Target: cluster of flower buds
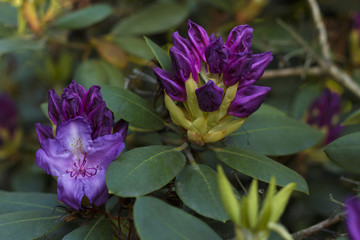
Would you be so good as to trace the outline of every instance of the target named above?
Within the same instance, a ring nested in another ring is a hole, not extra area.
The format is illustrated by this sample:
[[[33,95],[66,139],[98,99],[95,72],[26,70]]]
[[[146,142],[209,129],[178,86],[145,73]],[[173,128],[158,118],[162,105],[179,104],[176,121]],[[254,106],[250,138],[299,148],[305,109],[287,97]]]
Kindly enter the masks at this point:
[[[270,88],[262,86],[253,85],[262,75],[266,67],[273,58],[271,52],[267,52],[259,54],[253,54],[250,50],[253,29],[247,25],[240,25],[232,29],[225,43],[221,37],[217,37],[213,33],[210,37],[203,28],[189,20],[188,39],[181,37],[178,32],[173,33],[173,45],[170,49],[173,73],[159,68],[153,68],[161,85],[165,91],[165,103],[174,123],[183,127],[188,130],[188,138],[191,142],[201,145],[205,143],[218,141],[237,129],[243,124],[247,117],[259,108]],[[173,101],[182,102],[179,106]]]
[[[16,151],[20,145],[22,138],[22,133],[18,126],[18,117],[17,108],[15,102],[5,93],[0,94],[0,159],[4,159]]]
[[[233,188],[226,176],[221,166],[218,166],[218,177],[219,189],[224,207],[235,226],[236,239],[239,240],[256,239],[261,240],[265,240],[269,239],[270,232],[273,231],[277,232],[284,240],[292,239],[291,235],[278,221],[282,215],[286,207],[292,192],[297,185],[294,183],[290,183],[277,192],[276,189],[276,182],[275,177],[272,177],[260,209],[259,206],[258,185],[257,180],[253,180],[247,196],[242,196],[240,202],[234,193]]]
[[[106,171],[109,165],[120,153],[124,147],[124,141],[127,131],[127,123],[121,120],[115,124],[113,114],[107,107],[102,98],[99,86],[93,86],[87,91],[80,85],[73,81],[63,92],[60,98],[53,89],[49,91],[49,105],[48,103],[49,117],[53,123],[54,131],[48,126],[42,126],[40,123],[36,124],[36,129],[41,147],[36,154],[36,163],[49,174],[57,178],[58,199],[73,208],[77,210],[83,207],[86,197],[90,204],[100,205],[105,203],[108,198],[108,191],[105,181]]]
[[[315,99],[311,104],[308,111],[307,119],[307,123],[316,127],[322,130],[327,134],[324,140],[324,145],[328,144],[337,138],[340,134],[343,128],[340,124],[338,118],[340,111],[340,97],[337,93],[333,92],[328,89],[325,89],[320,97]]]
[[[350,240],[356,240],[360,239],[360,199],[359,199],[355,197],[348,199],[345,204],[346,214],[346,222]]]

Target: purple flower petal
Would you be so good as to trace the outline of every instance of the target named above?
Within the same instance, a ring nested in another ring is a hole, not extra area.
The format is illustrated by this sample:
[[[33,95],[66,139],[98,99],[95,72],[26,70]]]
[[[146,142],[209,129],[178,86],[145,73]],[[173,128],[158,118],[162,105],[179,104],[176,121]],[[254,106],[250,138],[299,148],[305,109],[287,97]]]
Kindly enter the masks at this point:
[[[61,102],[62,102],[60,98],[53,89],[51,90],[49,90],[48,97],[49,98],[48,105],[48,110],[49,116],[52,122],[56,125],[57,125],[61,117],[62,113]]]
[[[114,126],[113,131],[115,133],[120,132],[125,140],[125,136],[126,138],[129,123],[122,119],[118,121],[117,121]]]
[[[202,60],[205,62],[206,62],[205,53],[205,49],[209,44],[209,38],[207,32],[201,26],[196,24],[190,20],[188,22],[188,27],[189,27],[188,31],[188,35],[191,42],[194,47]]]
[[[100,91],[101,87],[97,85],[93,85],[95,86],[90,87],[88,91],[86,93],[84,99],[84,111],[88,114],[94,109],[96,108],[99,103],[103,103],[104,102],[102,98],[102,96]]]
[[[191,74],[192,74],[193,78],[197,81],[197,75],[195,71],[194,65],[188,57],[183,54],[180,50],[173,46],[174,47],[171,47],[169,51],[172,63],[173,71],[176,79],[184,79],[185,81],[189,79]]]
[[[194,68],[195,66],[196,73],[199,73],[201,69],[201,61],[199,56],[196,51],[191,44],[190,41],[180,36],[178,32],[174,32],[172,35],[173,39],[173,45],[182,52],[194,63]]]
[[[250,85],[254,82],[247,82],[246,79],[248,73],[250,72],[252,60],[252,53],[250,52],[245,52],[247,53],[237,54],[235,58],[234,56],[231,60],[224,72],[223,77],[223,81],[226,86],[231,86],[239,82],[239,88],[249,85]]]
[[[228,64],[229,58],[231,53],[229,48],[225,46],[224,45],[221,37],[219,37],[208,46],[207,46],[205,50],[205,54],[208,66],[209,66],[209,71],[212,73],[222,73],[225,69]]]
[[[80,155],[87,151],[91,147],[92,143],[91,135],[92,131],[89,123],[81,117],[77,117],[66,122],[58,126],[57,130],[56,139],[62,146],[65,152],[66,151],[72,152],[75,155]]]
[[[182,101],[182,102],[186,100],[186,94],[185,83],[182,81],[177,81],[173,74],[167,71],[160,68],[155,68],[153,69],[162,87],[169,96],[172,99],[176,101]]]
[[[72,164],[73,154],[70,152],[65,150],[62,146],[56,139],[49,139],[42,141],[41,148],[36,153],[35,159],[38,166],[43,169],[49,174],[53,176],[60,177],[67,172],[66,170],[71,168]]]
[[[52,133],[52,128],[49,126],[43,126],[39,123],[36,123],[35,126],[36,126],[36,130],[40,144],[42,144],[43,141],[49,138],[54,139],[53,132]]]
[[[67,87],[63,89],[63,91],[62,98],[67,99],[67,98],[71,98],[75,95],[76,95],[80,97],[80,99],[83,99],[86,93],[86,91],[79,83],[78,85],[75,81],[71,81],[73,82]]]
[[[88,199],[89,199],[91,204],[93,203],[98,206],[103,204],[107,201],[109,194],[108,195],[108,190],[106,184],[106,172],[105,170],[101,170],[97,172],[97,174],[90,178],[83,178],[81,181],[83,185],[84,193]]]
[[[117,133],[106,135],[99,137],[93,141],[92,147],[87,151],[87,163],[94,165],[99,165],[100,169],[104,169],[106,170],[110,163],[118,156],[125,146],[124,141],[124,136],[123,132],[117,132]]]
[[[330,143],[339,137],[343,129],[343,125],[342,127],[339,123],[338,125],[332,126],[328,129],[328,132],[324,141],[324,145],[326,145]]]
[[[2,93],[0,96],[0,126],[5,129],[9,131],[11,135],[12,134],[17,126],[18,120],[18,116],[16,103],[14,101],[7,93]]]
[[[265,99],[266,95],[270,90],[270,88],[268,87],[259,86],[253,85],[251,85],[246,87],[238,89],[235,98],[228,108],[228,114],[231,115],[241,118],[247,117],[257,110]]]
[[[213,81],[209,80],[206,84],[199,88],[195,90],[200,110],[201,110],[205,112],[212,112],[218,110],[222,102],[223,90],[223,89],[217,86],[216,85]]]
[[[270,51],[268,52],[263,53],[259,54],[256,54],[252,55],[252,63],[251,70],[247,77],[246,76],[246,81],[252,84],[260,78],[263,74],[265,70],[265,69],[268,65],[273,59],[272,53]]]
[[[87,116],[89,122],[91,126],[92,132],[91,136],[93,140],[99,136],[102,136],[111,133],[114,122],[113,118],[114,118],[112,113],[109,109],[108,110],[104,101],[100,101],[96,106]]]
[[[82,209],[81,208],[81,202],[84,195],[84,184],[80,181],[74,181],[74,178],[70,177],[70,175],[65,175],[63,176],[58,178],[57,181],[57,187],[58,199],[72,208],[76,210]]]
[[[360,239],[360,200],[356,198],[350,198],[350,199],[346,201],[345,205],[346,215],[346,222],[349,235],[351,240],[356,240]]]
[[[233,53],[233,54],[245,52],[249,50],[251,46],[252,40],[252,34],[253,30],[250,26],[246,25],[239,25],[232,29],[232,30],[229,34],[227,39],[225,45],[230,48]]]

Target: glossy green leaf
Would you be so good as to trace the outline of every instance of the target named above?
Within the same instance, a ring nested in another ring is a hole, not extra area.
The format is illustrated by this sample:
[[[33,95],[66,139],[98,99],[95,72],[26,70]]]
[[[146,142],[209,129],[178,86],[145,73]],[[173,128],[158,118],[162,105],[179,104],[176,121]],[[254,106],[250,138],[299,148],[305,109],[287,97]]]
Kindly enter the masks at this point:
[[[112,229],[111,222],[103,217],[100,217],[100,218],[92,220],[91,222],[84,225],[74,230],[68,234],[63,238],[61,239],[66,240],[75,240],[79,239],[86,240],[107,240],[112,239]]]
[[[108,85],[120,87],[124,87],[124,78],[122,72],[117,68],[106,62],[102,60],[88,60],[81,63],[77,70],[75,74],[75,80],[87,89],[94,85],[98,85],[103,86]]]
[[[162,118],[153,110],[149,103],[139,96],[132,92],[128,90],[115,87],[108,86],[104,86],[101,90],[103,98],[107,104],[108,108],[113,111],[116,117],[121,118],[127,121],[135,127],[150,130],[161,130],[164,126],[164,122]]]
[[[20,212],[32,210],[38,210],[47,211],[51,214],[53,211],[58,214],[63,214],[66,212],[63,208],[64,205],[57,201],[57,197],[56,194],[40,193],[30,193],[14,192],[0,191],[0,214],[7,213],[15,212],[19,211]]]
[[[134,220],[136,229],[142,240],[190,240],[194,239],[199,240],[216,240],[221,239],[212,229],[200,220],[186,212],[185,212],[178,208],[171,206],[160,200],[152,197],[141,197],[136,200],[134,208]]]
[[[20,211],[22,212],[17,212],[2,214],[0,216],[0,239],[7,239],[26,240],[35,238],[40,237],[49,232],[55,229],[63,224],[62,218],[63,214],[55,213],[50,212],[52,211]]]
[[[167,54],[164,49],[163,49],[151,40],[149,38],[145,37],[145,40],[152,52],[156,58],[163,69],[171,72],[172,70],[172,66],[170,57]]]
[[[54,24],[55,27],[63,28],[68,29],[78,29],[85,28],[99,22],[103,20],[110,15],[111,15],[112,11],[111,7],[109,5],[105,4],[97,4],[86,8],[81,9],[71,13],[69,13],[57,19]]]
[[[44,45],[43,42],[37,41],[27,40],[29,39],[10,37],[12,38],[8,38],[0,39],[0,55],[3,54],[11,52],[27,50],[39,50],[43,49]]]
[[[148,47],[144,39],[135,37],[118,37],[113,40],[113,42],[120,46],[123,50],[123,51],[127,53],[143,59],[149,60],[153,58],[153,54],[149,48]]]
[[[202,215],[211,218],[224,222],[229,219],[229,218],[222,203],[217,181],[217,173],[212,169],[206,165],[200,165],[194,166],[190,165],[185,167],[177,177],[175,182],[176,186],[176,191],[181,200],[189,207],[193,210]]]
[[[186,162],[184,155],[177,148],[166,146],[148,146],[146,147],[136,148],[120,155],[120,156],[116,161],[112,162],[107,172],[106,181],[109,191],[109,192],[122,197],[134,197],[147,194],[159,189],[164,186],[174,178],[181,170],[184,166]]]
[[[360,173],[360,144],[359,146],[360,140],[360,132],[349,134],[337,139],[331,143],[325,148],[325,152],[328,158],[343,168],[349,171],[353,172]]]
[[[308,148],[318,143],[323,137],[323,133],[316,129],[298,121],[281,114],[271,114],[263,113],[259,111],[250,116],[242,127],[227,138],[227,146],[234,146],[244,148],[259,153],[272,156],[293,154]]]
[[[189,13],[188,8],[182,5],[178,4],[174,2],[159,2],[147,7],[138,13],[121,20],[112,30],[112,34],[117,36],[140,35],[152,34],[164,32],[176,26],[185,20]]]
[[[280,186],[285,186],[289,183],[294,182],[296,183],[296,190],[303,192],[308,194],[308,187],[306,182],[298,173],[291,169],[261,154],[238,148],[230,147],[226,147],[224,148],[213,148],[219,160],[223,162],[234,169],[244,174],[265,182],[270,182],[271,177],[274,176],[276,177],[276,184]]]

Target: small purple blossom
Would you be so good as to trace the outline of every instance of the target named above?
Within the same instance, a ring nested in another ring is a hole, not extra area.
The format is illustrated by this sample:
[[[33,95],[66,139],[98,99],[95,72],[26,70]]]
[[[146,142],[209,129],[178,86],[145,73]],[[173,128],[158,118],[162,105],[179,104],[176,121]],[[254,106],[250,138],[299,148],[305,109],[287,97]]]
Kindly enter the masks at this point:
[[[200,110],[204,111],[205,112],[212,112],[218,110],[222,102],[223,90],[223,89],[215,85],[213,81],[209,80],[206,84],[199,88],[195,90],[195,91],[199,105]]]
[[[357,198],[353,197],[353,198],[348,199],[345,204],[346,216],[346,221],[347,229],[349,234],[350,240],[356,240],[360,239],[360,200]]]
[[[18,116],[16,104],[13,99],[11,99],[9,95],[5,93],[1,93],[3,94],[0,94],[0,128],[8,132],[10,138],[13,137],[18,121]],[[3,139],[0,138],[0,145],[2,145]]]
[[[307,122],[308,124],[313,125],[321,129],[325,129],[326,133],[326,137],[324,141],[324,145],[328,144],[337,138],[340,134],[343,128],[340,124],[336,118],[337,118],[340,112],[340,97],[337,93],[333,92],[332,93],[329,89],[325,89],[320,97],[315,99],[311,104],[308,111]]]
[[[107,107],[101,96],[100,90],[100,86],[93,86],[87,91],[80,85],[73,81],[64,91],[61,98],[52,90],[49,91],[49,114],[50,118],[56,127],[56,134],[54,135],[52,128],[48,126],[43,126],[39,123],[36,124],[36,130],[41,147],[36,154],[36,161],[39,167],[43,168],[47,173],[57,178],[58,199],[73,208],[77,210],[82,208],[81,203],[85,196],[90,202],[90,204],[99,205],[103,204],[107,201],[108,195],[108,190],[105,183],[105,177],[106,171],[109,165],[120,153],[124,147],[124,141],[127,130],[127,123],[123,119],[114,124],[112,112]]]

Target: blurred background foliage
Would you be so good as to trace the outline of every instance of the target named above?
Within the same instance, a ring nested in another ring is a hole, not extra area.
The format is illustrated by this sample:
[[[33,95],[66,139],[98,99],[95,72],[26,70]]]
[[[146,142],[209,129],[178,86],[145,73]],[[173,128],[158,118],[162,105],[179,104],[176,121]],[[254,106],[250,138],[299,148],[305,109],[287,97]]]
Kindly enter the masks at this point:
[[[254,29],[252,52],[272,51],[274,59],[260,82],[273,89],[265,102],[281,110],[294,119],[306,122],[309,105],[327,88],[341,95],[341,110],[337,121],[343,124],[342,136],[360,130],[359,98],[318,67],[314,55],[321,53],[316,29],[307,1],[265,0],[205,0],[189,1],[161,0],[157,1],[141,0],[6,0],[0,2],[0,91],[8,97],[0,103],[0,130],[1,134],[0,151],[0,185],[3,190],[56,192],[56,182],[35,165],[34,154],[39,147],[33,123],[49,121],[39,106],[47,100],[47,90],[54,88],[59,94],[73,79],[87,88],[95,84],[108,85],[129,89],[146,99],[166,116],[162,103],[158,100],[159,90],[152,68],[157,65],[152,51],[145,42],[144,35],[167,51],[171,45],[171,34],[176,30],[185,37],[188,18],[201,25],[210,33],[226,36],[233,27],[240,24],[250,24]],[[359,175],[344,170],[331,163],[322,151],[323,145],[318,145],[296,154],[274,157],[274,159],[294,169],[307,179],[310,190],[310,196],[295,194],[283,218],[283,222],[291,232],[297,231],[331,215],[341,208],[333,199],[342,201],[351,194],[354,187],[349,179],[359,180]],[[356,0],[319,0],[329,40],[332,60],[360,85],[360,27],[355,24],[355,16],[360,9],[360,2]],[[162,143],[162,136],[158,133],[147,133],[131,131],[127,139],[127,149]],[[335,239],[345,232],[343,223],[332,226],[331,230],[318,233],[320,239]],[[224,238],[229,237],[229,225],[210,221],[210,225]],[[214,167],[218,161],[212,153],[204,152],[203,161]],[[296,32],[308,45],[311,51],[302,46],[289,29]],[[3,120],[11,116],[15,124],[11,126]],[[249,182],[247,178],[243,177],[242,181]],[[164,133],[171,139],[171,133]]]

